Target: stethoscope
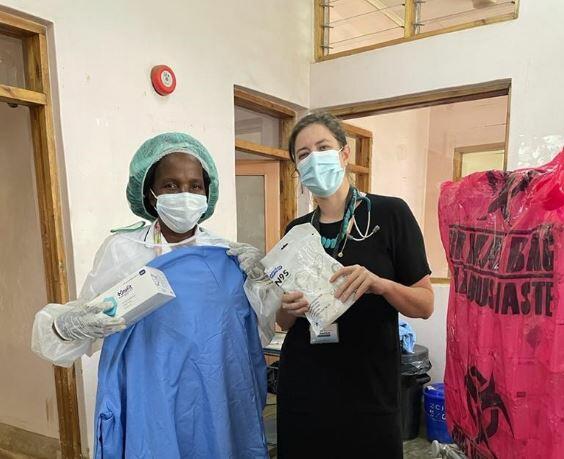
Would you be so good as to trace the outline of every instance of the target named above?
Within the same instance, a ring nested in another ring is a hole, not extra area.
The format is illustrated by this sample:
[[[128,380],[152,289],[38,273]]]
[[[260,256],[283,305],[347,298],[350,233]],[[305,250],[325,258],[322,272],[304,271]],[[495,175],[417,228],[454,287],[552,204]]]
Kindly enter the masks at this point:
[[[348,224],[344,239],[343,244],[340,250],[336,248],[332,256],[338,255],[339,259],[343,257],[343,253],[349,239],[358,242],[363,242],[371,237],[380,230],[380,226],[376,225],[371,229],[371,203],[367,195],[351,187],[350,193],[354,194],[350,198],[354,199],[354,211],[352,212],[352,216]],[[367,204],[368,214],[366,228],[362,232],[357,223],[355,215],[357,205],[356,200],[357,196]],[[318,224],[315,224],[315,211],[311,222],[319,232]],[[354,228],[359,237],[355,237],[352,233]]]
[[[364,231],[365,232],[361,231],[356,221],[354,213],[352,219],[351,223],[353,224],[356,231],[361,237],[357,238],[352,235],[352,231],[349,230],[347,234],[347,239],[351,239],[357,242],[361,242],[369,238],[381,229],[379,225],[375,225],[373,229],[370,231],[371,223],[371,204],[370,200],[365,193],[359,192],[361,199],[366,203],[368,210],[368,215],[366,227]]]
[[[345,239],[342,247],[338,254],[339,259],[343,257],[343,253],[349,239],[358,242],[363,242],[371,237],[380,230],[380,226],[375,224],[374,229],[370,230],[371,224],[371,203],[369,199],[365,193],[359,192],[360,198],[366,203],[368,210],[367,222],[365,230],[361,231],[356,221],[356,218],[354,212],[350,222],[349,223]],[[360,237],[353,236],[352,232],[353,226],[356,231]]]

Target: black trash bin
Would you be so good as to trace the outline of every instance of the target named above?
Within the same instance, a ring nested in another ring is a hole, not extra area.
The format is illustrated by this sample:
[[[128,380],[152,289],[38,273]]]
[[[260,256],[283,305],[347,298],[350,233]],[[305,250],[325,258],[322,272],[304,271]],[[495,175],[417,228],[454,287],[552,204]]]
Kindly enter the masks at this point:
[[[403,440],[410,440],[415,438],[419,435],[419,431],[421,416],[423,389],[423,385],[429,382],[430,378],[427,373],[431,367],[427,347],[415,344],[414,353],[410,354],[406,353],[402,354],[400,371],[401,373],[401,379],[400,402]]]

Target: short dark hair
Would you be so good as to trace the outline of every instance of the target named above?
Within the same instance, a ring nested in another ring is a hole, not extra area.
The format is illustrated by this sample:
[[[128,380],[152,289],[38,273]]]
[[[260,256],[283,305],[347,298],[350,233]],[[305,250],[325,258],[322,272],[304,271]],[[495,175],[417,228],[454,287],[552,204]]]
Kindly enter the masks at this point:
[[[300,132],[307,127],[314,124],[319,124],[325,126],[333,135],[338,142],[340,147],[344,147],[347,143],[345,131],[339,119],[327,112],[313,112],[301,118],[293,128],[289,138],[289,153],[293,161],[295,162],[295,145],[296,139]]]

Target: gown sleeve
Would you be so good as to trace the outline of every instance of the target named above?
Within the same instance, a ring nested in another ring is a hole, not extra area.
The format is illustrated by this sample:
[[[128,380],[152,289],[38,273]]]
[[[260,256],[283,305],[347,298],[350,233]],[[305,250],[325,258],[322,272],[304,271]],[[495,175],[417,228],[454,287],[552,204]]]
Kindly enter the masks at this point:
[[[139,268],[147,264],[154,256],[154,252],[138,242],[120,235],[114,235],[107,238],[97,252],[92,268],[86,279],[78,299],[65,304],[58,304],[52,303],[45,306],[36,314],[33,326],[31,345],[32,351],[42,358],[56,365],[64,367],[71,367],[76,359],[85,354],[90,355],[100,349],[102,340],[95,340],[91,339],[67,341],[60,338],[53,329],[53,323],[56,317],[72,308],[82,306],[95,298],[100,294]]]

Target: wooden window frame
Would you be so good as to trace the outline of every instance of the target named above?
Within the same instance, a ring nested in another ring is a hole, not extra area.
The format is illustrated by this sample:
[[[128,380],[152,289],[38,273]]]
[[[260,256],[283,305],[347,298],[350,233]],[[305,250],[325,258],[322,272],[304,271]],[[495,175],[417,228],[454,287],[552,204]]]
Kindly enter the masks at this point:
[[[66,303],[69,298],[67,271],[59,179],[59,168],[57,163],[48,59],[47,30],[44,25],[0,10],[0,33],[21,39],[23,44],[26,84],[27,88],[19,88],[0,84],[0,101],[12,104],[29,106],[30,114],[40,218],[47,293],[48,301],[55,303]],[[62,458],[81,458],[81,444],[77,389],[75,368],[65,368],[54,366],[54,376],[55,380],[59,427],[59,438]]]
[[[453,181],[459,181],[462,177],[462,165],[463,155],[468,154],[486,152],[503,150],[504,152],[503,170],[505,171],[507,167],[507,149],[505,143],[493,143],[491,144],[487,144],[458,147],[454,149],[453,164]]]
[[[285,104],[240,87],[234,87],[234,106],[244,108],[259,113],[266,114],[279,120],[280,124],[279,139],[283,148],[275,148],[235,138],[235,149],[243,152],[278,161],[280,166],[280,234],[284,234],[287,225],[297,217],[297,179],[294,163],[289,155],[288,146],[289,137],[296,120],[297,115],[294,109]]]
[[[352,103],[329,107],[325,107],[324,110],[343,120],[354,118],[359,118],[420,108],[449,104],[467,101],[485,99],[502,96],[508,96],[508,103],[506,123],[506,135],[505,142],[506,162],[509,148],[511,93],[512,79],[504,79],[476,84],[441,89],[371,101]],[[440,277],[431,277],[432,284],[449,284],[451,279]]]
[[[280,169],[280,161],[242,160],[236,162],[236,176],[254,176],[261,175],[264,177],[265,209],[265,245],[267,253],[279,240],[280,238],[279,226],[280,228],[280,203],[278,197]],[[271,227],[268,223],[271,219],[273,217],[276,227]],[[269,209],[275,209],[275,215],[270,216]],[[262,174],[257,171],[263,172]]]
[[[435,36],[469,29],[481,26],[495,24],[518,19],[519,13],[520,0],[515,0],[515,11],[511,13],[473,21],[423,33],[416,33],[415,14],[416,3],[415,0],[404,0],[406,11],[404,25],[404,37],[380,43],[365,46],[332,54],[326,54],[324,50],[328,49],[329,43],[327,43],[324,31],[330,26],[324,26],[328,8],[326,5],[328,0],[314,0],[314,56],[316,62],[320,62],[357,54],[399,44],[406,43]]]
[[[348,137],[353,137],[356,141],[355,162],[348,165],[346,170],[350,173],[355,174],[355,184],[359,190],[366,192],[370,192],[371,186],[371,161],[372,153],[373,135],[371,131],[343,122],[342,123],[343,127]]]

